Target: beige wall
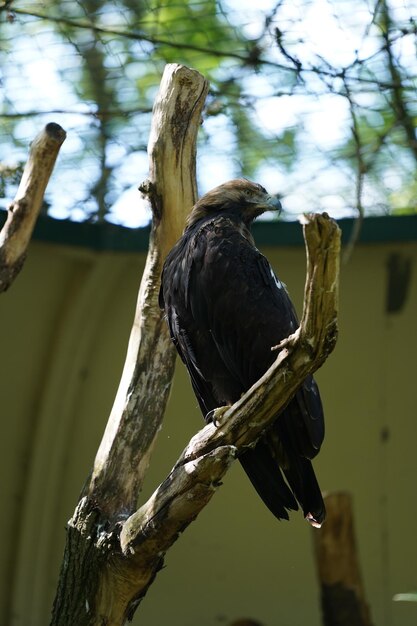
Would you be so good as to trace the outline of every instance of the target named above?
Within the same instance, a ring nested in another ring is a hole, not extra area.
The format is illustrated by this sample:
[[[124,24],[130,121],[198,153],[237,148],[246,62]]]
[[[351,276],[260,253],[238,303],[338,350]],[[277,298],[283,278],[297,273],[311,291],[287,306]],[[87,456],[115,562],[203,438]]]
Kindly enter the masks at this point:
[[[0,622],[6,626],[45,626],[49,612],[65,538],[65,521],[70,517],[96,451],[120,376],[144,258],[141,254],[96,253],[34,242],[25,269],[13,287],[0,300],[2,372],[0,378],[1,421]],[[354,494],[357,532],[365,584],[375,623],[381,626],[407,626],[417,620],[417,605],[391,602],[394,593],[417,589],[416,409],[417,389],[415,368],[417,295],[416,278],[417,247],[411,244],[358,245],[350,263],[341,272],[340,337],[336,350],[318,374],[327,417],[327,434],[323,450],[315,464],[323,490],[348,489]],[[262,505],[237,463],[208,507],[167,554],[166,565],[142,603],[134,623],[149,626],[222,626],[239,617],[254,617],[267,626],[320,626],[318,592],[312,555],[311,531],[300,515],[294,514],[290,523],[278,523]],[[179,363],[166,419],[143,496],[149,494],[164,477],[189,438],[202,424],[184,369]],[[395,252],[412,259],[414,272],[405,306],[398,313],[385,314],[388,257]],[[300,309],[304,278],[304,251],[300,248],[264,249]]]

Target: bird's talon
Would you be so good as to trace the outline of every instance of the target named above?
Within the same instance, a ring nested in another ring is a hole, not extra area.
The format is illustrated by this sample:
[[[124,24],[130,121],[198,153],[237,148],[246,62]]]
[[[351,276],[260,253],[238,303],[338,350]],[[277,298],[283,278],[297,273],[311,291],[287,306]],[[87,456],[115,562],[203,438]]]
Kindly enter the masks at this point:
[[[223,415],[223,413],[227,410],[228,406],[223,406],[212,410],[206,415],[205,420],[207,424],[212,423],[217,429],[221,424],[221,419]]]
[[[271,347],[271,351],[280,351],[287,348],[292,347],[296,342],[300,333],[298,328],[296,331],[284,339],[278,344],[274,346]]]
[[[213,423],[216,428],[217,426],[215,419],[215,413],[216,409],[214,409],[210,411],[206,414],[205,419],[206,424]]]

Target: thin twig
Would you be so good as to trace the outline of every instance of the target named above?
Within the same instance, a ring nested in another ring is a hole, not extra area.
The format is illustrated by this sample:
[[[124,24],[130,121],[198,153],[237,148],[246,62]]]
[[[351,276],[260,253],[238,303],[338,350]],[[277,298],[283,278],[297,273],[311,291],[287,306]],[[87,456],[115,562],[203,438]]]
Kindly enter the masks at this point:
[[[350,237],[343,254],[343,262],[347,263],[351,257],[354,248],[359,239],[364,217],[364,209],[362,199],[363,188],[364,182],[364,178],[367,172],[367,165],[363,157],[363,147],[361,142],[359,126],[355,109],[355,104],[350,89],[346,80],[344,82],[346,97],[349,103],[349,107],[352,123],[352,135],[355,147],[356,166],[356,182],[355,197],[356,209],[358,214],[355,220]]]

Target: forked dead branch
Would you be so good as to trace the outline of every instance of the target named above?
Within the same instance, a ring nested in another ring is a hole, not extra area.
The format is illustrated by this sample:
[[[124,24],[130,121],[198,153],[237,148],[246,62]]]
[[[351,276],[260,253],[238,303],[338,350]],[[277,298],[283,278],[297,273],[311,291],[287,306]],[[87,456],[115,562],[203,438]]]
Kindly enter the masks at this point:
[[[181,233],[186,215],[196,198],[195,155],[196,138],[208,85],[201,75],[185,67],[171,65],[166,68],[155,107],[149,150],[151,160],[149,190],[154,216],[148,259],[141,286],[125,367],[111,416],[89,480],[68,527],[67,542],[51,625],[119,626],[132,616],[163,563],[166,552],[212,497],[225,473],[241,448],[254,442],[270,424],[280,407],[284,407],[304,378],[320,366],[334,347],[337,333],[338,266],[340,235],[337,225],[325,215],[307,216],[304,231],[307,250],[307,272],[304,307],[300,329],[277,353],[277,360],[261,379],[234,405],[217,411],[213,422],[204,427],[189,443],[172,471],[147,502],[136,511],[136,503],[163,415],[173,372],[174,354],[157,300],[161,268],[165,255]]]
[[[122,525],[121,542],[123,552],[135,554],[138,548],[142,555],[150,543],[154,548],[156,536],[160,536],[159,548],[162,553],[175,541],[177,533],[183,530],[184,524],[192,521],[211,497],[231,463],[242,448],[254,442],[270,424],[279,409],[284,407],[307,375],[315,371],[323,362],[335,345],[337,334],[338,264],[340,245],[340,233],[336,223],[327,216],[311,215],[305,220],[304,233],[309,259],[306,282],[306,296],[301,326],[285,347],[281,349],[274,364],[258,382],[232,407],[217,409],[213,421],[193,437],[170,474],[149,500]]]

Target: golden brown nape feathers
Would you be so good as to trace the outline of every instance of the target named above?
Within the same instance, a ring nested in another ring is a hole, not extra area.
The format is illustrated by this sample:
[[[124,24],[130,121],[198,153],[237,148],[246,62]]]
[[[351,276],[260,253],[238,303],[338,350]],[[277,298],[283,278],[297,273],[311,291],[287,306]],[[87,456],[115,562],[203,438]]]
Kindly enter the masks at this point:
[[[222,212],[232,212],[240,215],[243,221],[248,224],[265,211],[273,210],[277,211],[281,211],[281,204],[279,200],[276,196],[268,194],[265,188],[258,184],[245,179],[233,179],[213,189],[200,198],[191,210],[186,222],[186,229],[202,218]]]

